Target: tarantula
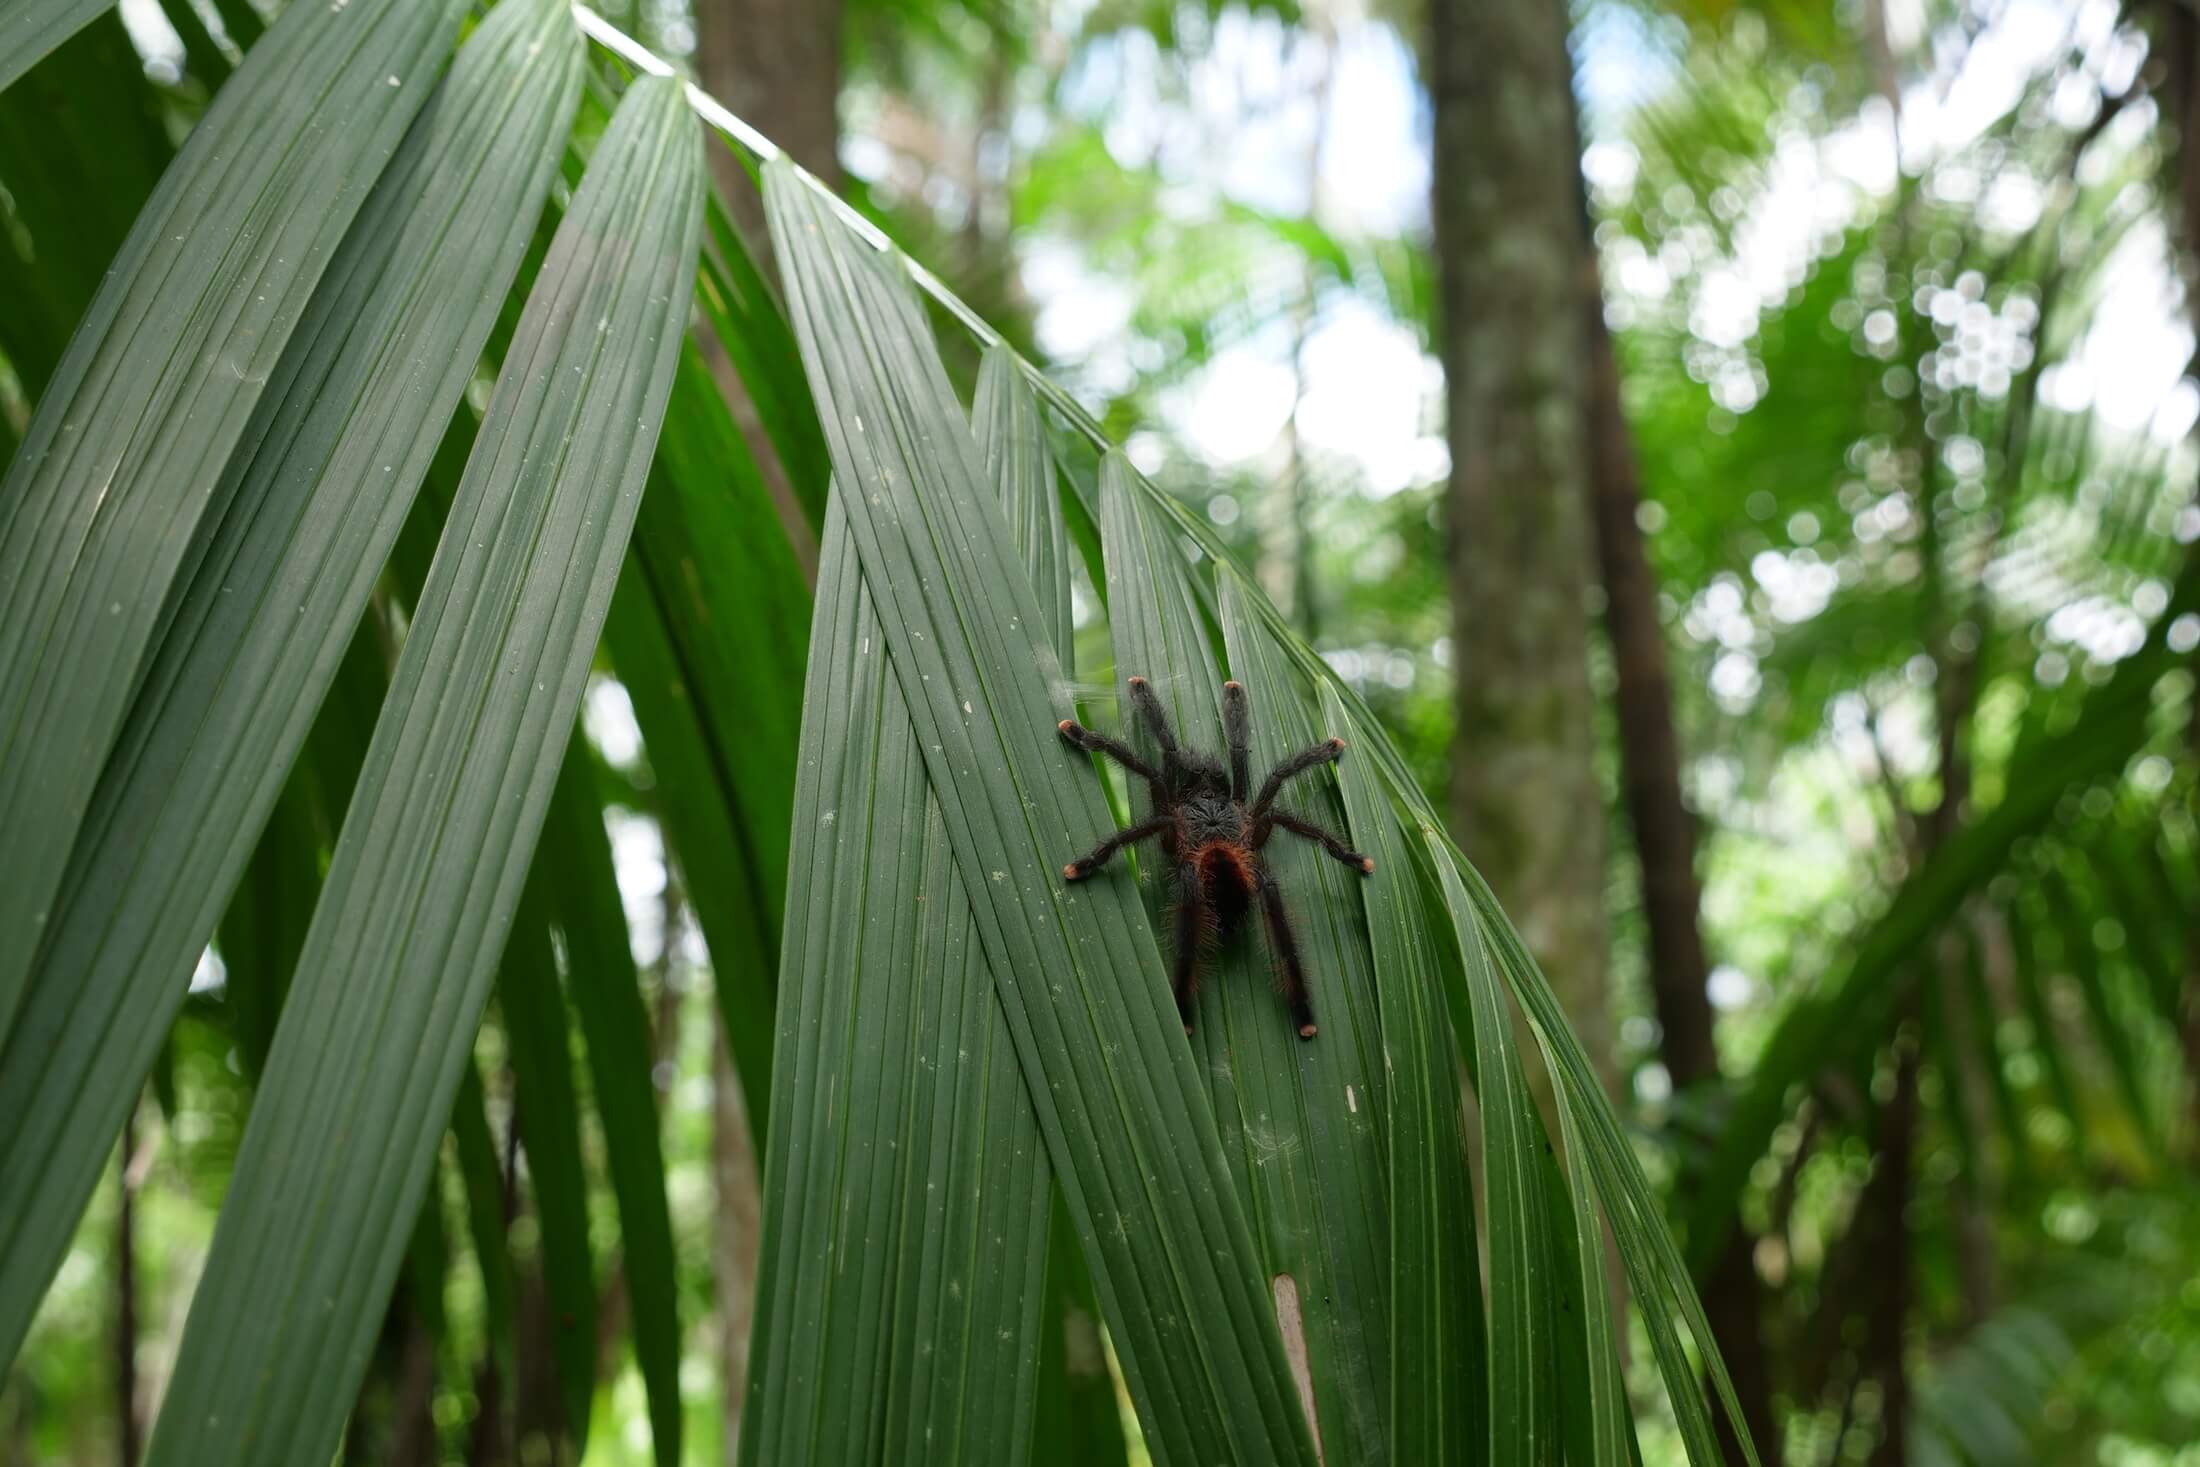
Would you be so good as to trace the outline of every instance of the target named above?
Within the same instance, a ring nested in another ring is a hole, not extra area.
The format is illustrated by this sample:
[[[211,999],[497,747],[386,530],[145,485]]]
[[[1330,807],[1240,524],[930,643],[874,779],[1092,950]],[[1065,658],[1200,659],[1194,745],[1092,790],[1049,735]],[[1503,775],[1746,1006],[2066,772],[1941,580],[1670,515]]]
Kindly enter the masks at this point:
[[[1158,834],[1171,874],[1176,943],[1171,979],[1186,1033],[1192,1033],[1200,954],[1205,948],[1236,933],[1250,907],[1258,901],[1276,961],[1278,985],[1304,1040],[1317,1035],[1300,955],[1282,894],[1261,853],[1271,835],[1279,829],[1319,843],[1329,855],[1364,874],[1373,873],[1375,862],[1317,824],[1272,806],[1283,786],[1292,777],[1340,758],[1346,744],[1337,737],[1280,761],[1249,801],[1249,704],[1243,687],[1234,680],[1223,685],[1223,712],[1230,761],[1228,775],[1211,755],[1179,747],[1163,708],[1145,678],[1128,679],[1131,697],[1163,754],[1158,771],[1124,743],[1065,719],[1058,726],[1063,737],[1077,747],[1106,755],[1149,783],[1152,809],[1148,819],[1116,833],[1064,868],[1064,877],[1073,882],[1092,875],[1120,849]]]

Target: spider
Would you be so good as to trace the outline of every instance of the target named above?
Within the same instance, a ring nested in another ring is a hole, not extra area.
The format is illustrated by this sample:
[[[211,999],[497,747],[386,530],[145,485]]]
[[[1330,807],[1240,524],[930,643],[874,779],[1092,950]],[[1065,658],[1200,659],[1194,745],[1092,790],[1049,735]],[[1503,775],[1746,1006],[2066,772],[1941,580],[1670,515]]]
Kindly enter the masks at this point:
[[[1224,683],[1223,708],[1230,763],[1228,776],[1214,756],[1179,747],[1164,709],[1145,678],[1128,678],[1131,698],[1163,753],[1158,771],[1122,742],[1064,719],[1058,730],[1074,746],[1106,755],[1149,783],[1152,813],[1133,827],[1118,831],[1063,869],[1069,881],[1095,874],[1120,849],[1157,834],[1171,869],[1176,943],[1171,980],[1187,1036],[1192,1033],[1200,956],[1207,947],[1234,935],[1257,900],[1278,967],[1277,983],[1304,1040],[1317,1034],[1298,947],[1279,886],[1261,854],[1271,835],[1279,829],[1319,843],[1330,856],[1366,875],[1376,864],[1318,824],[1272,806],[1287,780],[1340,758],[1346,744],[1336,737],[1280,761],[1249,801],[1249,699],[1238,681]]]

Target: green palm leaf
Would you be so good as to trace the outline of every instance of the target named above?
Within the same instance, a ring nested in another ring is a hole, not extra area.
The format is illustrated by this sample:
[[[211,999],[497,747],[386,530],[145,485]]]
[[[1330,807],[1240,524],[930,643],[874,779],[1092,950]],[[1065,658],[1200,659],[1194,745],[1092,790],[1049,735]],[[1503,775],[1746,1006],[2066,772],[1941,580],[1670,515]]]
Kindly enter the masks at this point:
[[[1047,1143],[1095,1272],[1110,1331],[1145,1416],[1149,1447],[1166,1460],[1310,1460],[1312,1454],[1244,1217],[1236,1202],[1202,1086],[1160,982],[1158,954],[1139,904],[1105,882],[1072,894],[1061,887],[1059,841],[1092,840],[1108,819],[1095,782],[1067,758],[1053,726],[1070,711],[1034,593],[984,483],[982,461],[905,284],[857,242],[787,165],[766,170],[766,197],[795,325],[842,491],[839,497],[916,737]]]
[[[1526,1020],[1556,1085],[1555,1098],[1578,1126],[1596,1195],[1578,1202],[1602,1212],[1650,1331],[1654,1354],[1673,1400],[1691,1460],[1708,1463],[1719,1459],[1696,1374],[1698,1368],[1674,1323],[1685,1323],[1722,1406],[1739,1429],[1740,1411],[1692,1282],[1624,1132],[1552,990],[1479,874],[1442,832],[1441,819],[1366,705],[1263,597],[1248,597],[1246,604],[1302,673],[1341,699],[1362,735],[1363,756],[1377,765],[1388,793],[1431,862],[1451,872],[1428,896],[1458,927],[1477,926],[1506,989]],[[1140,479],[1135,480],[1153,505],[1204,555],[1226,562],[1230,555],[1206,521]],[[1456,1028],[1469,1028],[1487,1011],[1476,1004],[1455,961],[1446,968],[1447,1000]],[[1098,428],[1067,396],[1048,383],[1041,393],[1088,440],[1105,441]],[[1573,1250],[1559,1241],[1575,1229],[1552,1222],[1545,1239],[1555,1258]],[[1492,1334],[1492,1348],[1511,1348],[1511,1337]],[[1609,1395],[1609,1375],[1597,1389]],[[1553,1289],[1573,1288],[1546,1279]]]
[[[110,8],[114,0],[13,0],[0,14],[0,89],[4,89],[45,56]]]
[[[576,1445],[585,1448],[595,1380],[597,1301],[577,1098],[565,1003],[560,991],[546,898],[532,878],[523,896],[498,979],[498,996],[513,1083],[514,1122],[525,1155],[539,1223],[543,1282],[550,1309],[550,1350],[560,1384],[565,1425]]]
[[[1388,1167],[1392,1377],[1389,1410],[1391,1441],[1399,1460],[1441,1462],[1479,1459],[1476,1437],[1489,1415],[1474,1208],[1464,1176],[1450,1167],[1392,1167]],[[1403,1082],[1387,1085],[1383,1095],[1392,1150],[1441,1156],[1463,1154],[1459,1096],[1447,1073],[1454,1047],[1434,990],[1440,969],[1417,892],[1394,878],[1364,887],[1373,962],[1387,1033],[1399,1035],[1397,1049],[1415,1051]],[[1348,758],[1339,774],[1353,844],[1377,859],[1377,872],[1404,875],[1415,867],[1378,775],[1367,760]],[[1356,747],[1367,741],[1334,687],[1321,685],[1324,727],[1354,730]]]
[[[1386,1083],[1414,1083],[1415,1074],[1387,1076],[1357,882],[1312,847],[1281,838],[1268,851],[1291,903],[1322,1035],[1311,1045],[1297,1039],[1271,991],[1271,954],[1258,934],[1234,946],[1204,979],[1192,1053],[1210,1082],[1212,1104],[1241,1204],[1254,1224],[1262,1276],[1268,1279],[1303,1406],[1324,1456],[1348,1461],[1382,1456],[1392,1360],[1361,1342],[1388,1337],[1384,1164],[1418,1171],[1446,1164],[1429,1153],[1388,1149],[1377,1123]],[[1103,462],[1099,483],[1113,641],[1119,675],[1143,674],[1172,712],[1178,736],[1192,748],[1223,749],[1219,671],[1194,582],[1172,529],[1149,514],[1128,463],[1113,453]],[[1260,628],[1227,604],[1232,671],[1251,691],[1256,772],[1320,740],[1304,698]],[[1175,873],[1148,859],[1139,865],[1150,909],[1162,927]],[[1295,784],[1287,803],[1334,805],[1315,776]],[[1142,789],[1132,801],[1135,820],[1150,815]],[[1336,825],[1335,810],[1314,806],[1314,818]]]
[[[700,143],[676,86],[642,81],[620,109],[567,213],[515,337],[397,667],[276,1042],[148,1457],[154,1463],[319,1461],[332,1447],[365,1363],[376,1306],[392,1283],[405,1239],[393,1222],[417,1208],[533,847],[635,511],[674,368],[701,225]]]
[[[1550,1315],[1553,1264],[1541,1213],[1541,1180],[1537,1172],[1538,1130],[1514,1036],[1511,1007],[1502,992],[1473,905],[1448,848],[1431,836],[1430,849],[1446,908],[1452,915],[1471,1007],[1473,1067],[1482,1122],[1485,1191],[1490,1237],[1489,1325],[1491,1332],[1489,1461],[1537,1462],[1557,1459],[1556,1348]]]
[[[690,899],[712,956],[720,1011],[752,1124],[761,1132],[768,1122],[772,1074],[772,1012],[801,710],[792,693],[800,687],[810,598],[753,458],[692,343],[683,353],[658,454],[606,635],[606,644],[630,694],[649,755],[663,786],[687,796],[665,801],[660,814],[684,867]]]
[[[12,1358],[143,1076],[182,1001],[189,973],[273,806],[436,449],[436,431],[459,399],[521,254],[578,95],[579,39],[555,0],[504,5],[465,47],[440,93],[411,132],[301,319],[253,430],[257,449],[231,468],[230,504],[183,593],[99,785],[57,897],[19,1020],[0,1049],[0,1106],[19,1123],[0,1131],[0,1186],[26,1201],[0,1217],[0,1360]],[[349,778],[328,800],[340,812]]]
[[[148,651],[174,617],[178,584],[205,551],[206,532],[236,487],[222,469],[247,432],[317,283],[442,69],[461,14],[457,4],[362,0],[351,6],[295,6],[208,111],[138,220],[46,393],[0,492],[0,829],[0,931],[42,932],[102,765],[142,679]],[[0,1034],[13,1024],[30,971],[33,943],[0,944]]]
[[[497,1140],[488,1120],[486,1091],[478,1066],[469,1054],[460,1070],[458,1090],[449,1121],[474,1256],[480,1273],[489,1352],[506,1380],[514,1375],[515,1315],[515,1280],[507,1241],[504,1168],[499,1158]],[[427,1208],[433,1211],[433,1197],[427,1200]]]
[[[119,16],[111,11],[83,29],[19,82],[0,92],[0,156],[5,158],[10,229],[28,232],[35,254],[26,260],[20,248],[0,250],[0,293],[10,304],[0,315],[0,348],[26,394],[35,402],[57,368],[76,325],[176,151],[160,123],[158,98]]]
[[[923,327],[890,279],[880,282],[874,262],[834,235],[842,219],[826,206],[798,196],[787,176],[777,175],[774,217],[783,239],[797,301],[796,321],[841,475],[854,484],[865,480],[851,465],[868,465],[872,481],[890,488],[871,495],[850,494],[849,503],[870,499],[873,509],[849,517],[875,593],[889,595],[876,582],[890,576],[943,604],[920,623],[936,635],[908,631],[908,651],[917,661],[919,684],[957,685],[950,665],[929,660],[950,643],[939,628],[954,627],[958,638],[998,635],[967,611],[954,608],[952,587],[976,582],[1010,586],[1009,628],[1028,624],[1032,614],[1014,588],[1020,583],[991,568],[976,572],[956,563],[965,547],[998,541],[1005,529],[965,516],[949,487],[972,478],[953,435],[934,426],[933,410],[916,416],[925,428],[910,428],[894,414],[903,404],[887,384],[923,379],[929,353],[911,348],[924,340]],[[1478,879],[1445,842],[1431,849],[1454,874],[1447,886],[1455,923],[1471,923],[1492,945],[1495,968],[1525,1011],[1546,1060],[1562,1076],[1558,1097],[1577,1123],[1596,1196],[1582,1199],[1610,1221],[1637,1294],[1660,1318],[1652,1340],[1661,1368],[1673,1388],[1692,1457],[1712,1461],[1716,1450],[1694,1376],[1696,1365],[1671,1317],[1677,1314],[1700,1349],[1708,1346],[1709,1331],[1675,1249],[1609,1106],[1545,984]],[[1565,1197],[1563,1177],[1539,1160],[1532,1190],[1525,1179],[1518,1191],[1519,1213],[1506,1224],[1519,1230],[1528,1261],[1519,1272],[1532,1299],[1526,1314],[1570,1309],[1581,1318],[1582,1269],[1579,1237],[1593,1236],[1550,1200]],[[994,710],[987,731],[974,710],[957,718],[945,707],[928,726],[912,703],[929,764],[958,768],[1010,769],[1018,749],[1007,731],[1011,720]],[[1582,1427],[1584,1442],[1601,1439],[1607,1452],[1612,1448],[1612,1413],[1618,1398],[1606,1342],[1588,1339],[1573,1325],[1548,1342],[1549,1359],[1571,1366],[1596,1361],[1593,1378],[1581,1387],[1602,1421]],[[1172,1395],[1181,1374],[1154,1391],[1135,1368],[1136,1350],[1125,1349],[1125,1367],[1158,1453],[1173,1450],[1164,1434],[1175,1425],[1183,1403]],[[866,542],[864,524],[871,512],[904,496],[926,505],[952,529],[882,534],[876,549]],[[1432,837],[1437,826],[1394,751],[1378,738],[1372,752],[1413,823]],[[1313,653],[1288,633],[1272,609],[1256,601],[1252,610],[1303,674],[1327,684],[1335,678]],[[1265,1310],[1258,1325],[1238,1329],[1227,1347],[1218,1339],[1200,1342],[1211,1370],[1242,1369],[1257,1375],[1258,1368],[1239,1363],[1223,1368],[1213,1349],[1272,1351],[1278,1342],[1267,1333]],[[1212,532],[1140,482],[1139,490],[1167,522],[1213,554]],[[845,314],[811,319],[803,302],[804,280],[822,276]],[[987,845],[978,859],[1008,876],[1026,859],[1018,848]],[[1546,1425],[1538,1429],[1555,1451],[1556,1390],[1546,1389],[1531,1408]],[[897,656],[903,649],[895,628],[907,628],[916,607],[905,601],[881,618]],[[1112,1330],[1121,1323],[1111,1297],[1110,1260],[1093,1251]],[[1037,379],[1044,396],[1087,432],[1091,425],[1051,385]],[[1023,812],[1044,830],[1061,822],[1075,835],[1078,828],[1043,811],[1043,803]],[[954,740],[968,735],[971,722],[994,735],[977,752]],[[1713,1356],[1712,1380],[1731,1415],[1735,1412],[1730,1388]],[[1025,718],[1046,718],[1062,711],[1027,695]],[[1189,646],[1201,633],[1180,614],[1176,645]],[[1467,994],[1454,992],[1451,1006],[1456,1013],[1482,1012]],[[939,450],[941,460],[928,464],[907,445],[914,440]],[[950,832],[967,871],[979,867],[966,854],[950,813]],[[911,269],[959,317],[967,317],[932,281]],[[1526,1425],[1501,1432],[1500,1441],[1529,1442]],[[1057,1087],[1053,1076],[1031,1084],[1036,1096]],[[1557,1365],[1529,1365],[1549,1383]],[[1193,590],[1186,605],[1198,605],[1203,619],[1205,593]],[[942,569],[932,571],[923,556],[926,550],[941,557]],[[1074,1168],[1080,1158],[1056,1152],[1058,1164]],[[1495,1337],[1505,1349],[1521,1343],[1508,1332]],[[1027,803],[1036,785],[1015,785]],[[921,687],[918,698],[942,696],[931,687]],[[974,835],[997,839],[997,825]],[[1051,1046],[1041,1046],[1040,1055],[1053,1060]],[[876,557],[883,557],[879,571],[868,568]],[[1027,1076],[1034,1057],[1025,1053]],[[1113,1261],[1119,1271],[1132,1260]],[[1266,1369],[1278,1370],[1272,1354]]]
[[[699,187],[699,153],[677,87],[638,82],[596,146],[512,337],[436,558],[410,616],[364,766],[305,737],[517,263],[574,102],[573,35],[553,0],[496,6],[387,171],[380,167],[451,39],[422,28],[406,69],[365,50],[268,75],[320,21],[297,6],[255,49],[165,183],[36,419],[0,524],[0,597],[31,614],[0,631],[0,746],[37,749],[43,785],[0,775],[0,815],[32,814],[56,887],[2,898],[50,915],[0,1081],[34,1123],[0,1139],[0,1177],[37,1200],[0,1227],[0,1338],[19,1338],[116,1125],[106,1093],[131,1094],[175,1012],[183,972],[238,877],[239,1031],[265,1075],[153,1446],[155,1463],[319,1461],[331,1450],[404,1255],[439,1222],[421,1203],[450,1125],[499,1356],[514,1337],[508,1198],[470,1043],[497,968],[568,1417],[584,1437],[595,1371],[588,1165],[567,1026],[578,1017],[603,1132],[658,1460],[680,1455],[679,1317],[649,1045],[586,744],[569,733],[624,558],[605,646],[634,700],[669,848],[690,889],[756,1125],[769,1123],[764,1284],[746,1429],[758,1460],[1121,1460],[1110,1385],[1094,1314],[1103,1319],[1156,1461],[1620,1461],[1629,1448],[1600,1261],[1611,1227],[1693,1458],[1713,1451],[1690,1348],[1710,1338],[1627,1142],[1536,970],[1366,710],[1220,551],[1211,530],[1100,445],[1093,423],[919,268],[877,254],[875,232],[783,164],[764,177],[790,308],[784,317]],[[1067,676],[1072,536],[1110,607],[1117,673],[1151,677],[1192,741],[1215,746],[1224,669],[1253,689],[1260,760],[1344,732],[1355,754],[1291,796],[1380,860],[1373,881],[1290,841],[1270,851],[1298,914],[1322,1035],[1299,1044],[1270,994],[1258,938],[1213,969],[1195,1042],[1181,1044],[1150,912],[1130,869],[1070,890],[1056,873],[1111,825],[1103,782],[1054,735],[1076,693]],[[755,467],[684,328],[706,228],[698,298],[826,541],[802,705],[803,588]],[[229,349],[227,306],[261,287],[269,383],[173,385],[121,352],[121,333],[190,353]],[[131,444],[102,518],[54,519],[109,460],[56,437],[78,398],[117,383],[97,447]],[[988,346],[973,426],[948,385],[910,277]],[[298,170],[305,77],[377,123]],[[1480,1231],[1465,1168],[1455,1036],[1467,1042],[1491,1173]],[[264,281],[204,251],[207,233],[313,244]],[[119,692],[77,678],[49,708],[37,698],[85,653],[121,659]],[[169,221],[236,196],[259,210],[252,234]],[[1556,1152],[1528,1090],[1520,1032],[1554,1078]],[[325,846],[315,810],[350,801],[325,884],[293,879]],[[142,593],[116,628],[97,622],[97,584],[122,574]],[[139,277],[208,282],[161,322]],[[248,101],[288,128],[228,148]],[[35,579],[72,558],[93,581]]]
[[[593,754],[577,732],[566,750],[523,904],[561,940],[565,961],[564,997],[584,1037],[592,1104],[602,1126],[606,1163],[619,1214],[621,1270],[631,1314],[634,1349],[648,1399],[654,1451],[661,1464],[679,1461],[681,1437],[677,1264],[666,1193],[665,1165],[653,1077],[656,1057],[602,815]],[[577,1446],[585,1446],[587,1411],[569,1421]],[[586,1246],[587,1217],[570,1218]]]
[[[765,1228],[743,1456],[760,1461],[891,1461],[894,1443],[925,1442],[945,1460],[1014,1461],[1029,1438],[1033,1357],[1018,1344],[1035,1333],[1043,1289],[1050,1176],[971,910],[879,623],[837,507],[828,512],[809,688],[778,1044],[776,1121],[767,1155]]]

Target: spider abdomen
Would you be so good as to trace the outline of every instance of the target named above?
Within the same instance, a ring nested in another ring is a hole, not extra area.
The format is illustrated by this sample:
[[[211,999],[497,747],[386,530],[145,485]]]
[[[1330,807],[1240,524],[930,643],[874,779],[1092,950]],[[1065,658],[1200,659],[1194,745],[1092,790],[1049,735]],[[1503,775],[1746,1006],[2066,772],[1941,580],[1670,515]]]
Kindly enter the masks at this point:
[[[1202,895],[1215,917],[1219,935],[1227,937],[1235,932],[1249,907],[1258,882],[1252,854],[1233,840],[1213,840],[1197,846],[1193,857]]]

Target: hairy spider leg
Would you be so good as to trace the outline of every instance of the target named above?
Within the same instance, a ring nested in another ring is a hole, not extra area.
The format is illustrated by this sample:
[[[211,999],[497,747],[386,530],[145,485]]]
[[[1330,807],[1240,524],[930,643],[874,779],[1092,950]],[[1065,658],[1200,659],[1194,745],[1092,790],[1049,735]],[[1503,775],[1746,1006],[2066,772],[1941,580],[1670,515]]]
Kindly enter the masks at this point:
[[[1259,894],[1268,935],[1276,963],[1279,991],[1289,1006],[1301,1039],[1312,1039],[1317,1032],[1296,937],[1279,887],[1263,866],[1260,873]]]
[[[1341,738],[1331,738],[1323,743],[1288,757],[1278,763],[1268,776],[1247,814],[1248,823],[1258,821],[1267,816],[1269,808],[1288,780],[1318,766],[1335,761],[1341,757],[1346,745]]]
[[[1225,682],[1223,693],[1223,714],[1230,765],[1232,798],[1242,804],[1250,792],[1249,755],[1250,723],[1249,702],[1244,689],[1238,681]]]
[[[1064,738],[1078,747],[1111,758],[1131,773],[1148,781],[1151,803],[1157,808],[1165,804],[1166,782],[1163,775],[1127,745],[1116,739],[1089,729],[1071,720],[1062,720],[1057,728]]]
[[[1144,718],[1153,737],[1163,752],[1163,770],[1173,772],[1178,762],[1179,748],[1165,710],[1146,679],[1141,676],[1132,676],[1127,681],[1133,703],[1139,714]]]
[[[1205,900],[1195,863],[1187,859],[1179,865],[1175,879],[1176,911],[1176,939],[1172,962],[1171,982],[1186,1035],[1193,1033],[1198,983],[1198,960],[1209,922]]]
[[[1164,812],[1132,827],[1118,831],[1100,843],[1091,851],[1068,864],[1064,869],[1065,878],[1071,881],[1079,880],[1094,873],[1119,850],[1138,841],[1161,833],[1171,825],[1172,817]]]
[[[1365,874],[1371,874],[1375,866],[1373,858],[1349,848],[1341,838],[1316,823],[1284,811],[1273,810],[1264,816],[1250,843],[1254,850],[1261,849],[1274,829],[1282,829],[1306,839],[1317,842],[1333,858]]]

